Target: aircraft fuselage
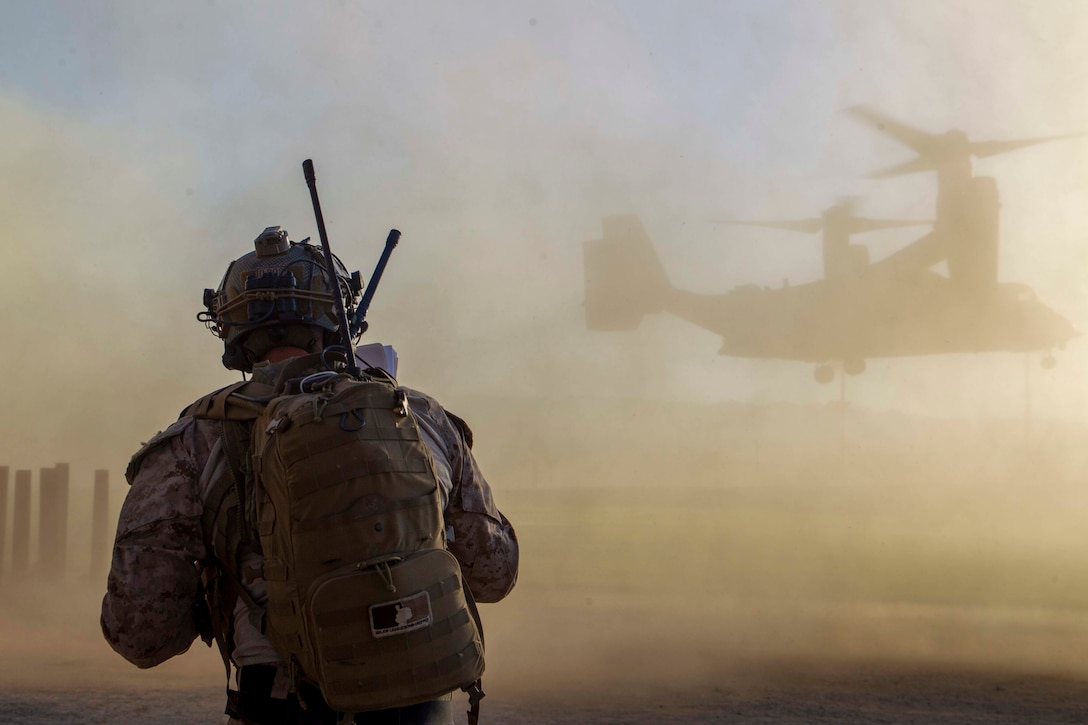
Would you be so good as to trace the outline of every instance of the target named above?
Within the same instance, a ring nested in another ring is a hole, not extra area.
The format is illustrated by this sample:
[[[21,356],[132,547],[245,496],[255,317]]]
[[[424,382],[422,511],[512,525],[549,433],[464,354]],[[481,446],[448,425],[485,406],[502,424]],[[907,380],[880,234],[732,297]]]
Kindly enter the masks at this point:
[[[825,281],[775,289],[744,286],[723,295],[701,295],[672,289],[664,309],[723,336],[722,354],[739,357],[784,359],[817,362],[968,352],[1052,350],[1078,334],[1069,322],[1037,300],[1028,286],[999,283],[982,294],[970,292],[937,273],[928,271],[905,278],[872,273],[830,284]]]

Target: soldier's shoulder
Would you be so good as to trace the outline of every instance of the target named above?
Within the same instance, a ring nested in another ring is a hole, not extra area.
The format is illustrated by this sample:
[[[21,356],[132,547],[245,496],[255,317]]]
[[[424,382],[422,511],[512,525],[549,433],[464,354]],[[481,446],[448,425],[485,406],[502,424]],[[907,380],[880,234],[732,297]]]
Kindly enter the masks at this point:
[[[448,410],[435,398],[427,393],[403,386],[399,386],[407,392],[411,406],[416,415],[423,415],[427,417],[438,426],[456,432],[471,449],[473,441],[473,433],[464,419]]]
[[[149,456],[162,449],[171,445],[176,441],[184,447],[186,440],[203,432],[203,428],[207,427],[207,422],[198,420],[191,416],[183,416],[165,429],[159,432],[143,443],[139,449],[131,458],[125,472],[126,479],[130,485],[139,472],[141,466]]]
[[[406,392],[411,406],[417,414],[422,413],[433,415],[437,412],[444,410],[442,406],[436,398],[424,392],[417,389],[402,385],[398,385],[397,388]]]

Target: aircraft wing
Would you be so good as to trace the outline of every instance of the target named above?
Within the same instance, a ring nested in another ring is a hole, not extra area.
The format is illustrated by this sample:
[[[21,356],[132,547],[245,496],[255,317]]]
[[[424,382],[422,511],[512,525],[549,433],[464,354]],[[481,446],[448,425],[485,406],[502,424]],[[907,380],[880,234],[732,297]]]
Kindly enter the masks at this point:
[[[921,172],[934,170],[934,162],[930,157],[924,156],[920,156],[914,159],[867,174],[865,178],[876,179],[887,178]]]
[[[872,265],[874,269],[887,272],[903,272],[907,273],[920,272],[931,267],[945,259],[946,251],[937,233],[931,232],[913,243],[895,252]]]
[[[859,217],[852,217],[850,221],[850,233],[861,233],[878,230],[896,228],[924,225],[930,225],[934,223],[932,220],[875,220]]]
[[[791,221],[753,221],[731,220],[715,220],[715,223],[720,223],[776,229],[806,233],[814,233],[820,231],[823,225],[823,220],[819,218]]]

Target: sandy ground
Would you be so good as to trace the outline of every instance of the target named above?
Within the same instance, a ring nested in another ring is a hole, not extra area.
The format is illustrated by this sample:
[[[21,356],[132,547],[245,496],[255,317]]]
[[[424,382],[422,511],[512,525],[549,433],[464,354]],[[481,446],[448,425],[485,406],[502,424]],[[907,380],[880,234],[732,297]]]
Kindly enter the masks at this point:
[[[541,491],[507,495],[502,506],[518,525],[523,555],[519,585],[505,602],[482,607],[489,648],[482,722],[533,725],[556,723],[1088,723],[1088,581],[1082,576],[1088,545],[1082,529],[1088,501],[1078,478],[1044,487],[1034,478],[996,494],[994,478],[977,484],[914,475],[877,479],[866,468],[855,478],[800,488],[773,481],[742,487],[674,491],[666,501],[653,489]],[[96,627],[102,582],[18,586],[0,581],[0,723],[39,725],[70,723],[212,723],[220,721],[224,680],[218,655],[201,645],[151,670],[139,671],[108,650]]]
[[[504,616],[492,616],[491,670],[485,680],[484,723],[539,725],[558,723],[646,724],[651,723],[1079,723],[1088,722],[1088,678],[1076,669],[1081,653],[1088,653],[1088,635],[1079,615],[1063,619],[936,607],[824,607],[800,616],[792,609],[763,608],[760,618],[744,617],[756,636],[719,628],[701,637],[698,626],[664,636],[659,630],[633,635],[646,612],[642,605],[625,608],[601,599],[587,616],[584,605],[509,609]],[[0,634],[0,722],[13,724],[116,723],[218,723],[222,700],[222,671],[216,654],[198,644],[188,653],[152,670],[139,671],[111,653],[86,621],[53,625],[49,604],[33,612],[7,610]],[[93,600],[91,593],[74,593],[68,601],[87,609]],[[565,620],[567,639],[544,636]],[[720,614],[739,618],[741,609],[720,604]],[[910,644],[877,647],[882,636]],[[528,629],[525,618],[555,620],[537,622],[539,629]],[[871,656],[879,648],[886,656]]]
[[[828,669],[808,662],[762,663],[764,682],[759,689],[738,688],[725,677],[719,687],[693,691],[665,690],[656,693],[603,690],[591,700],[586,692],[552,693],[517,699],[496,691],[485,699],[482,720],[487,723],[542,725],[553,723],[773,723],[1082,723],[1088,721],[1088,683],[1082,680],[1005,672],[927,670],[884,664]],[[169,689],[95,688],[75,687],[54,689],[5,689],[0,694],[0,717],[4,723],[34,725],[78,723],[154,723],[164,725],[217,722],[219,688]]]

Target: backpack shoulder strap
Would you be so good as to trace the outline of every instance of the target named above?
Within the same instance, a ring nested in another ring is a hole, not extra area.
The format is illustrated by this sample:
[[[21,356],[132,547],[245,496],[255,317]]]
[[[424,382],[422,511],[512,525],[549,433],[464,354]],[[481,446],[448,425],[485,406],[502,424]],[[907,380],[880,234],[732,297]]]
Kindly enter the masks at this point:
[[[250,380],[237,382],[203,396],[186,407],[179,417],[189,416],[217,420],[253,420],[258,416],[273,396],[272,386]]]
[[[226,566],[233,566],[234,562],[229,561],[237,547],[231,545],[229,529],[233,528],[229,520],[231,513],[238,510],[239,496],[235,466],[225,448],[225,431],[227,424],[224,420],[220,425],[220,438],[213,450],[212,455],[221,454],[227,457],[228,464],[221,475],[213,482],[204,501],[201,523],[204,539],[212,554]]]
[[[221,422],[221,437],[217,445],[227,462],[222,474],[213,482],[206,497],[201,521],[203,536],[215,558],[231,577],[243,582],[247,574],[242,571],[242,557],[260,545],[256,533],[256,519],[252,481],[247,458],[249,434],[253,422],[226,420]]]
[[[248,535],[245,514],[247,502],[253,496],[247,496],[247,457],[249,433],[255,420],[273,396],[272,386],[250,380],[237,382],[208,394],[193,402],[182,411],[180,418],[192,417],[219,421],[220,435],[211,456],[224,455],[227,464],[211,486],[204,500],[201,521],[202,534],[209,553],[208,560],[203,563],[202,582],[213,634],[225,667],[230,702],[231,665],[234,647],[234,610],[239,597],[246,603],[258,623],[263,614],[243,586],[241,561],[252,537]]]
[[[205,499],[201,521],[203,536],[210,553],[210,561],[206,563],[204,576],[209,608],[213,617],[215,636],[229,679],[234,635],[234,610],[239,597],[246,603],[255,626],[260,629],[264,613],[245,589],[242,561],[244,555],[258,545],[246,519],[252,490],[247,473],[246,454],[252,421],[228,420],[220,421],[220,438],[212,454],[222,453],[227,463],[222,473],[212,484]]]

